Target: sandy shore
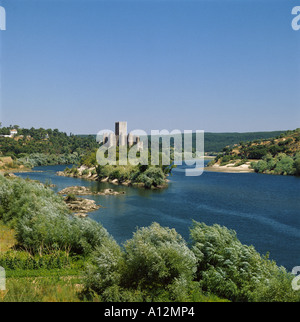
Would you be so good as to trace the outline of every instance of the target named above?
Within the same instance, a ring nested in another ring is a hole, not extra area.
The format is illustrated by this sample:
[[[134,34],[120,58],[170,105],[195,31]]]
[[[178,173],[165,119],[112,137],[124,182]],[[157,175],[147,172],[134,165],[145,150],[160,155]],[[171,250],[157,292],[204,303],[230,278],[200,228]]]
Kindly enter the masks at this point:
[[[204,171],[215,172],[237,173],[253,173],[254,171],[253,169],[249,168],[250,166],[250,162],[246,162],[248,163],[238,166],[235,167],[234,164],[229,164],[222,166],[216,164],[204,168]]]

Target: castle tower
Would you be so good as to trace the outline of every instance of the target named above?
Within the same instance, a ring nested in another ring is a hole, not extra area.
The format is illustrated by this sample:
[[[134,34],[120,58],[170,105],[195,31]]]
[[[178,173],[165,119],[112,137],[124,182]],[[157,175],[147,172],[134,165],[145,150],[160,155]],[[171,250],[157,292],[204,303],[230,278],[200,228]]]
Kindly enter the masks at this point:
[[[116,122],[115,125],[115,132],[117,145],[121,146],[125,146],[127,142],[127,122]]]
[[[131,147],[133,146],[134,142],[134,138],[131,132],[130,134],[129,132],[128,137],[128,146]]]

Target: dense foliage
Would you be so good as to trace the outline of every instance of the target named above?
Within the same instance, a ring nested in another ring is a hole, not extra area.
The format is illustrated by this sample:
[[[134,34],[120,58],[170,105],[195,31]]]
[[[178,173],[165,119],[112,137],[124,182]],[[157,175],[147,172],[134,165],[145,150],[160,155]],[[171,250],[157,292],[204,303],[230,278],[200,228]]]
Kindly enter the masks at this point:
[[[168,169],[165,173],[161,167],[149,166],[133,166],[129,165],[125,166],[116,165],[116,166],[111,165],[107,165],[103,166],[98,165],[98,166],[89,169],[85,169],[81,171],[76,167],[68,168],[68,167],[64,170],[64,174],[68,176],[89,178],[91,176],[96,175],[95,180],[99,180],[108,179],[112,181],[116,180],[120,183],[124,183],[132,185],[137,185],[142,186],[146,188],[166,187],[166,176],[169,171]]]
[[[132,239],[126,242],[123,249],[115,243],[113,245],[103,246],[96,250],[93,255],[93,265],[86,271],[85,284],[86,290],[97,292],[103,301],[179,301],[190,300],[201,297],[202,292],[197,283],[192,282],[196,271],[196,257],[188,247],[185,241],[174,229],[164,228],[154,222],[150,227],[138,229],[134,234]]]
[[[243,245],[237,238],[235,232],[216,225],[210,226],[200,223],[194,222],[191,231],[192,243],[190,249],[181,236],[172,229],[162,227],[154,222],[150,227],[138,229],[131,240],[127,241],[123,249],[115,243],[98,248],[93,254],[93,264],[86,273],[85,284],[86,290],[97,292],[103,301],[141,301],[145,300],[174,301],[191,301],[198,299],[204,300],[203,294],[215,294],[221,298],[236,301],[300,301],[300,295],[292,290],[291,284],[293,277],[282,267],[278,267],[275,262],[257,253],[253,246]]]
[[[105,166],[97,166],[96,169],[99,179],[108,178],[112,180],[116,179],[121,183],[129,180],[133,184],[137,183],[138,184],[143,184],[147,188],[156,187],[164,185],[165,181],[166,173],[164,173],[161,167],[149,166],[133,166],[129,165],[125,166],[115,166],[107,165]]]
[[[251,166],[256,172],[261,173],[284,175],[300,175],[300,128],[293,131],[288,131],[272,139],[260,140],[256,140],[249,142],[241,142],[237,145],[233,147],[227,147],[223,148],[223,153],[218,155],[209,165],[211,165],[217,162],[222,166],[234,162],[240,162],[235,165],[240,165],[250,160],[257,160],[251,162]]]
[[[75,164],[79,162],[79,156],[77,152],[75,152],[71,154],[53,154],[35,153],[24,156],[23,153],[18,160],[18,162],[22,164],[26,167],[30,168],[38,166],[44,166],[51,165],[64,164],[62,165],[69,164]]]
[[[286,155],[285,153],[280,153],[274,157],[269,153],[263,156],[261,160],[256,163],[252,163],[252,166],[255,171],[259,173],[277,174],[282,175],[300,175],[300,153],[297,153],[293,156]]]
[[[16,239],[20,246],[34,254],[38,253],[41,254],[59,250],[64,250],[73,253],[86,255],[90,253],[95,247],[100,245],[103,239],[109,238],[105,229],[100,225],[95,225],[92,220],[75,217],[70,215],[67,207],[60,196],[56,194],[50,189],[41,184],[22,180],[9,180],[0,175],[0,220],[14,228],[16,231]]]
[[[67,167],[64,171],[65,174],[77,177],[83,176],[83,177],[91,175],[97,175],[97,180],[107,179],[112,180],[116,180],[120,183],[126,182],[135,185],[142,185],[146,188],[153,188],[166,186],[166,177],[170,174],[172,169],[175,166],[165,166],[161,165],[155,166],[137,164],[139,165],[131,165],[128,161],[128,165],[109,165],[111,164],[103,165],[98,165],[96,159],[96,151],[93,151],[82,156],[80,163],[83,167],[89,167],[81,172],[76,166],[69,168]]]
[[[238,240],[235,232],[219,225],[208,226],[202,223],[194,222],[191,232],[192,245],[192,249],[197,259],[197,278],[200,282],[203,289],[214,293],[222,297],[235,301],[300,301],[299,294],[293,291],[291,287],[292,276],[288,274],[283,267],[278,267],[275,262],[267,259],[267,256],[262,257],[253,247],[244,245]]]
[[[10,156],[15,159],[19,159],[22,163],[28,166],[59,164],[73,163],[74,161],[79,162],[80,156],[97,147],[96,137],[92,135],[86,136],[80,136],[72,134],[68,135],[64,132],[61,132],[57,129],[34,129],[36,128],[26,129],[16,126],[6,127],[0,128],[0,135],[8,135],[12,128],[17,129],[17,133],[13,138],[5,137],[0,137],[0,154],[4,156]]]

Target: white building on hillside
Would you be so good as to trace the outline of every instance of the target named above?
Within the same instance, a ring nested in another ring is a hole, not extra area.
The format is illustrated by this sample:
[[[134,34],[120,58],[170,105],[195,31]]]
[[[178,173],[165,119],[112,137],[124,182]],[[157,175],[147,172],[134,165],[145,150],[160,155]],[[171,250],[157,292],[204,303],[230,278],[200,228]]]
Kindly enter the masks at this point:
[[[13,138],[16,134],[17,136],[17,132],[18,133],[16,129],[12,129],[11,131],[10,129],[10,134],[8,135],[0,135],[0,137]]]
[[[12,129],[11,131],[10,129],[10,137],[12,137],[16,135],[17,135],[18,131],[16,129]]]

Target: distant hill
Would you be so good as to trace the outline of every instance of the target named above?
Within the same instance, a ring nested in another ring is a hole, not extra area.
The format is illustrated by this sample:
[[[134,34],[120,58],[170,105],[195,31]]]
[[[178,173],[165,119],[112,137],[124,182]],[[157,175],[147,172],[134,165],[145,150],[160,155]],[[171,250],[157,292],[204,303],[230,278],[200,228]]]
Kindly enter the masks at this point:
[[[284,131],[273,131],[271,132],[250,132],[240,133],[236,132],[228,133],[220,133],[204,132],[204,153],[212,155],[217,155],[225,146],[232,147],[236,144],[243,142],[249,142],[255,140],[268,139],[279,135]],[[194,133],[192,134],[193,146],[195,147],[196,134]],[[150,146],[151,139],[149,135],[149,144]]]
[[[256,172],[273,174],[294,175],[300,175],[300,128],[292,131],[287,131],[275,137],[267,139],[258,139],[248,142],[241,142],[232,146],[227,146],[223,148],[222,154],[219,154],[211,164],[216,163],[220,165],[225,165],[231,163],[242,164],[250,160],[252,161],[251,166]]]
[[[238,155],[250,159],[261,159],[268,154],[270,154],[274,157],[280,153],[283,153],[290,156],[294,156],[298,152],[300,152],[300,129],[297,129],[293,131],[288,131],[283,133],[278,136],[272,138],[266,139],[258,139],[248,142],[240,142],[239,144],[232,147],[226,147],[222,150],[226,152],[229,151],[229,153],[233,155]]]
[[[204,148],[206,153],[215,154],[222,151],[225,146],[232,146],[241,142],[247,142],[260,139],[267,139],[272,138],[278,136],[285,131],[268,131],[264,132],[241,132],[243,133],[235,132],[226,132],[222,133],[204,132],[204,142],[205,146]],[[96,139],[96,135],[91,135],[79,134],[75,136],[83,138],[92,137]],[[149,146],[150,146],[151,139],[150,135],[148,136]],[[193,142],[195,142],[195,133],[193,133]]]
[[[269,132],[250,132],[240,133],[236,132],[230,133],[219,133],[205,132],[204,134],[205,152],[221,152],[225,146],[232,146],[241,142],[250,142],[248,141],[267,139],[279,136],[284,131],[273,131]]]
[[[96,135],[86,135],[82,134],[78,135],[69,135],[56,129],[53,130],[49,129],[25,129],[14,126],[18,128],[18,133],[13,139],[9,138],[0,137],[0,154],[5,155],[14,155],[18,157],[21,154],[37,153],[56,154],[74,153],[75,151],[80,154],[83,152],[97,148]],[[219,133],[205,132],[204,135],[206,153],[216,153],[221,152],[224,147],[227,146],[231,147],[235,144],[239,144],[241,142],[249,142],[249,141],[266,139],[279,136],[284,131],[273,131],[269,132],[250,132],[240,133],[236,132],[230,133]],[[0,128],[0,135],[5,135],[9,134],[10,128]],[[193,139],[195,142],[195,134],[193,134]]]

